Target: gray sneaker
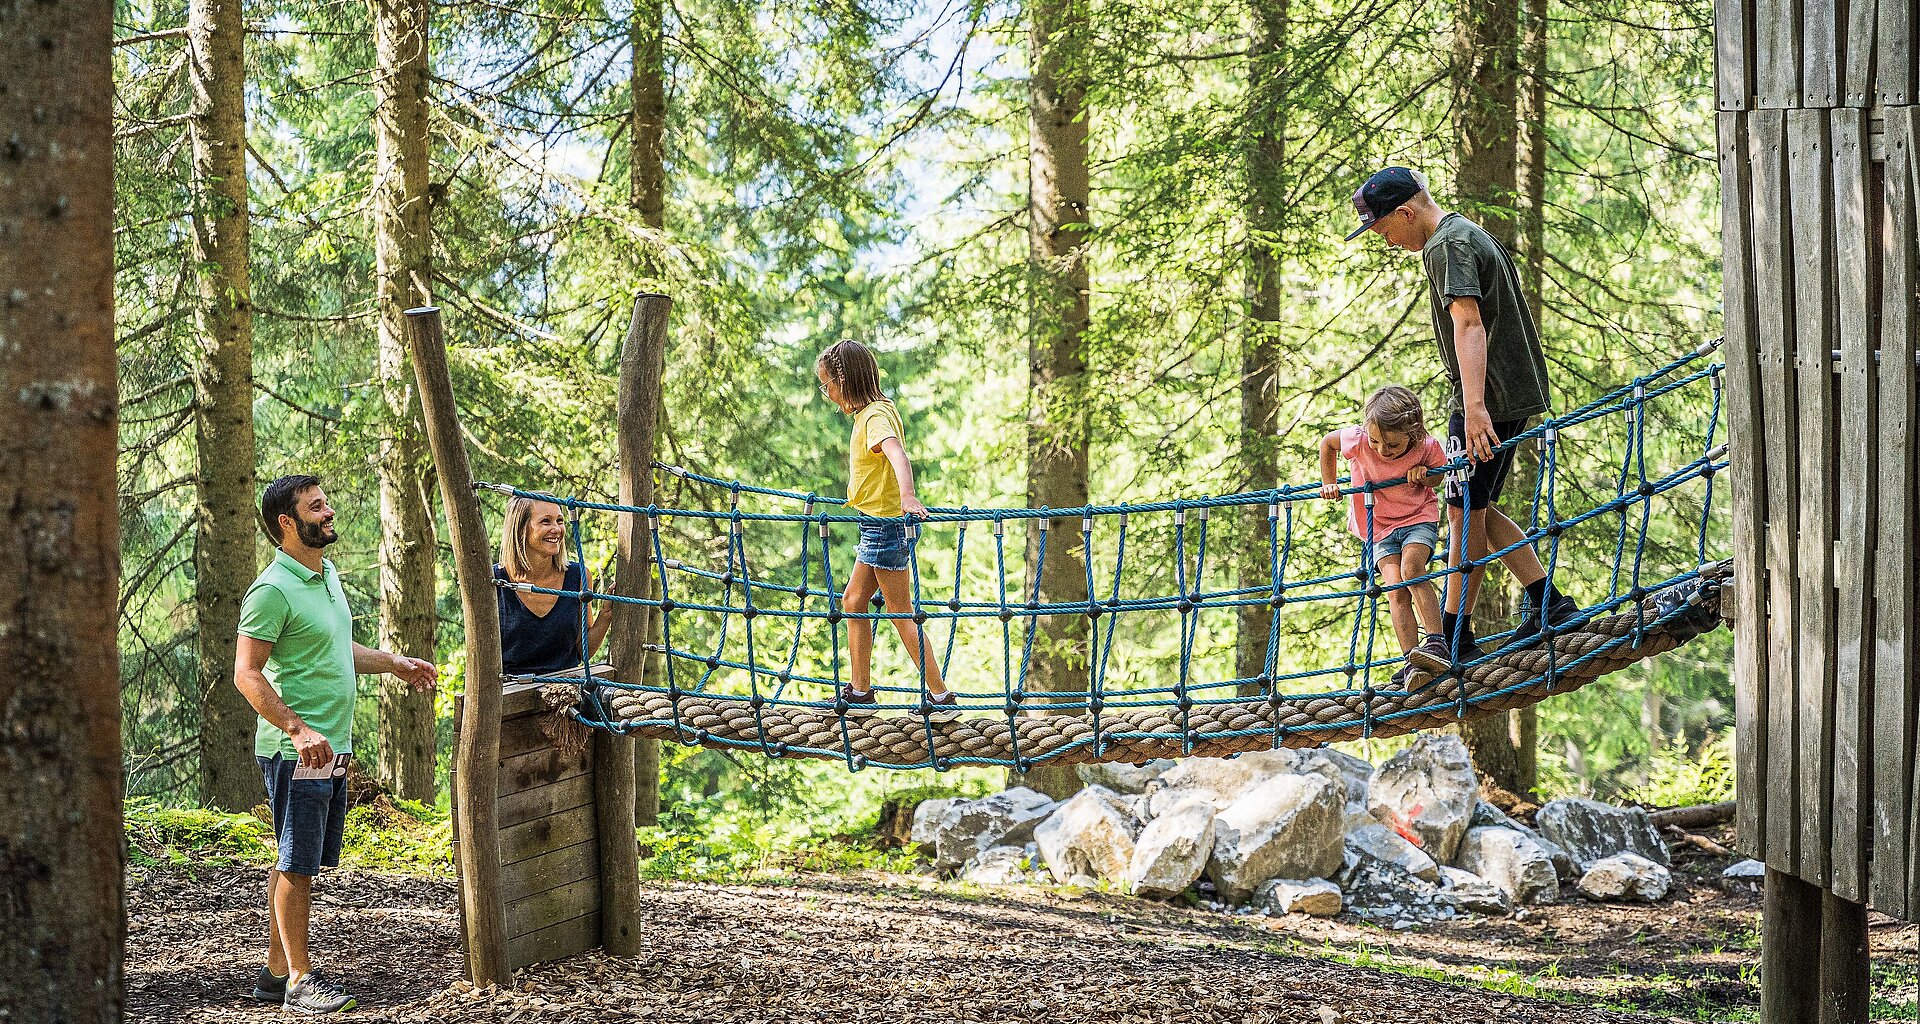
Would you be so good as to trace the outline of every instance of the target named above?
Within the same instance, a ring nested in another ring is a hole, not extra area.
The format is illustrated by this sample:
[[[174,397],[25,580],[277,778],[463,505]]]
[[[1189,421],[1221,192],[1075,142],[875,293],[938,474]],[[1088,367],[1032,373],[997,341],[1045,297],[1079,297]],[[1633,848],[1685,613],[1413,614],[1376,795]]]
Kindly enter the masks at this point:
[[[274,975],[263,965],[259,970],[251,997],[256,1001],[264,1003],[283,1003],[289,980],[286,976]]]
[[[347,1011],[357,1007],[357,1000],[338,985],[326,980],[316,971],[310,971],[288,986],[282,1004],[284,1009],[311,1014],[329,1014]]]

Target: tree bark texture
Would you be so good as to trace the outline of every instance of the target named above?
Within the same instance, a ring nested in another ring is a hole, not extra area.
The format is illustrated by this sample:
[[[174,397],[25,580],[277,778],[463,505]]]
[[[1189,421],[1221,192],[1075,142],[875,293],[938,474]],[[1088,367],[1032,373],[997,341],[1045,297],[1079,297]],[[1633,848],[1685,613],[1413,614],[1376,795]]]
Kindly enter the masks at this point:
[[[500,726],[502,665],[500,623],[491,569],[491,542],[482,519],[454,400],[439,310],[429,307],[408,311],[407,338],[442,501],[446,510],[465,627],[466,686],[453,765],[455,777],[453,815],[459,876],[462,931],[469,980],[478,985],[510,983],[499,835]]]
[[[1516,195],[1519,76],[1519,0],[1456,0],[1451,72],[1454,107],[1456,172],[1455,193],[1468,214],[1512,252],[1516,243]],[[1529,793],[1535,783],[1521,768],[1525,758],[1515,741],[1517,725],[1513,711],[1461,724],[1461,731],[1478,770],[1500,787],[1519,794]],[[1472,610],[1477,633],[1495,633],[1512,614],[1515,606],[1504,574],[1489,569]],[[1506,494],[1530,493],[1531,479],[1517,465]]]
[[[429,4],[426,0],[371,0],[377,54],[373,209],[378,295],[378,369],[390,433],[383,440],[378,467],[381,499],[379,642],[384,650],[428,660],[436,659],[435,534],[427,497],[429,479],[419,402],[408,363],[404,310],[431,303],[431,244],[429,198],[430,125],[427,101]],[[378,778],[397,796],[432,803],[435,789],[435,732],[434,693],[417,691],[395,676],[379,677]]]
[[[664,50],[665,0],[638,0],[630,24],[632,57],[631,86],[633,105],[630,123],[630,203],[645,225],[656,230],[664,230],[666,188],[664,150],[666,103]],[[637,738],[632,742],[635,766],[634,815],[638,826],[657,826],[660,809],[660,744],[656,738]],[[631,658],[640,668],[637,679],[648,682],[664,676],[663,654],[638,651]],[[655,405],[655,436],[665,421],[664,364],[657,378],[661,390]],[[655,596],[654,574],[642,572],[637,579],[635,592]],[[649,254],[641,263],[646,276],[659,286],[660,263]],[[650,643],[657,643],[661,625],[658,615],[646,615]],[[651,466],[642,466],[637,469],[646,479],[651,490]],[[653,438],[649,436],[647,457],[651,460]]]
[[[1549,0],[1525,0],[1525,19],[1521,37],[1522,73],[1517,99],[1519,135],[1516,146],[1520,226],[1516,256],[1528,304],[1537,326],[1543,326],[1544,303],[1543,296],[1546,228],[1547,110]]]
[[[252,754],[256,714],[235,686],[233,672],[241,603],[254,578],[257,523],[249,246],[249,202],[246,175],[244,24],[240,0],[192,0],[187,10],[192,152],[192,243],[196,277],[195,340],[200,352],[193,368],[196,477],[195,582],[196,666],[202,716],[199,744],[201,804],[230,812],[248,810],[265,796],[261,776]]]
[[[1518,87],[1518,0],[1456,0],[1451,74],[1457,163],[1455,193],[1470,214],[1511,252],[1515,243],[1514,197],[1516,169],[1516,106]]]
[[[1241,429],[1239,451],[1241,486],[1247,490],[1278,488],[1278,380],[1282,357],[1283,263],[1286,212],[1285,141],[1288,85],[1285,55],[1289,0],[1256,0],[1252,4],[1254,30],[1249,65],[1246,225],[1248,258],[1246,288],[1248,319],[1241,345]],[[1244,589],[1271,585],[1275,569],[1268,507],[1255,505],[1241,509],[1237,585]],[[1269,677],[1268,650],[1276,610],[1260,605],[1242,605],[1237,611],[1235,675],[1244,680]],[[1238,690],[1242,696],[1258,695],[1263,684],[1243,682]]]
[[[118,420],[113,306],[111,4],[103,0],[48,0],[0,6],[0,228],[0,541],[10,555],[0,561],[0,800],[0,1009],[10,1024],[107,1024],[123,1017],[124,890],[119,665],[116,645],[119,548],[115,469]]]
[[[1087,363],[1084,347],[1089,320],[1090,273],[1087,258],[1089,211],[1088,127],[1083,78],[1089,38],[1086,9],[1081,0],[1039,0],[1030,7],[1030,193],[1028,210],[1032,298],[1029,346],[1028,441],[1028,499],[1030,507],[1075,508],[1088,503],[1089,428]],[[1079,517],[1053,519],[1044,532],[1038,519],[1028,529],[1029,576],[1037,575],[1039,602],[1084,602],[1087,598],[1085,549]],[[1085,689],[1088,681],[1088,619],[1083,613],[1040,616],[1025,689],[1034,693]],[[1080,780],[1071,767],[1040,765],[1014,776],[1019,782],[1060,798],[1080,788]]]

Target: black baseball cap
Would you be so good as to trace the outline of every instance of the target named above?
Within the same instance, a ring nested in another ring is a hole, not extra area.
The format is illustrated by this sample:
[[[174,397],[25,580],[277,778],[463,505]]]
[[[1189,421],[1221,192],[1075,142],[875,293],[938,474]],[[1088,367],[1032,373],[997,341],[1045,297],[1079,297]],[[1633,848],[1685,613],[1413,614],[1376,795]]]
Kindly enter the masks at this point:
[[[1380,218],[1388,215],[1424,190],[1426,186],[1417,174],[1409,168],[1395,166],[1385,168],[1375,173],[1353,194],[1352,200],[1361,224],[1345,238],[1350,241],[1366,231]]]

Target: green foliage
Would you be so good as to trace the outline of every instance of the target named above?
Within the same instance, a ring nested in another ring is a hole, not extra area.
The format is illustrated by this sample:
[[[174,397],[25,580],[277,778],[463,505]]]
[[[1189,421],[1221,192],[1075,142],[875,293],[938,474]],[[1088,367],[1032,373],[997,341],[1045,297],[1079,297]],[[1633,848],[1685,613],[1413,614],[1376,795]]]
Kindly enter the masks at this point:
[[[373,804],[349,808],[344,830],[341,862],[342,866],[381,871],[423,874],[449,874],[452,870],[452,823],[449,815],[408,800],[389,800],[383,797]]]
[[[1648,764],[1646,783],[1627,792],[1628,799],[1658,806],[1688,806],[1732,800],[1734,793],[1733,735],[1722,731],[1692,754],[1685,747],[1666,747],[1654,752]]]
[[[205,810],[162,807],[150,799],[132,798],[125,804],[124,817],[130,862],[138,866],[197,863],[222,865],[241,864],[271,864],[276,855],[271,826],[250,814],[234,814]]]

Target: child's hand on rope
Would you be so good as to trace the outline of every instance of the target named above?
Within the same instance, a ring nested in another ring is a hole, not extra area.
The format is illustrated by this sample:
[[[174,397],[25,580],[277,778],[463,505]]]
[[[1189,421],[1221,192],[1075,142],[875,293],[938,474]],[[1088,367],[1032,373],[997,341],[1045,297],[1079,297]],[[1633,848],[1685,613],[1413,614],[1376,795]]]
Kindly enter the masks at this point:
[[[927,519],[929,514],[924,504],[913,495],[904,495],[901,500],[902,510],[916,519],[923,520]]]
[[[1407,483],[1415,485],[1422,485],[1427,483],[1429,471],[1427,467],[1419,466],[1409,470],[1407,476]]]
[[[1340,496],[1340,488],[1336,482],[1326,481],[1320,485],[1319,494],[1321,498],[1330,501],[1338,500]]]

